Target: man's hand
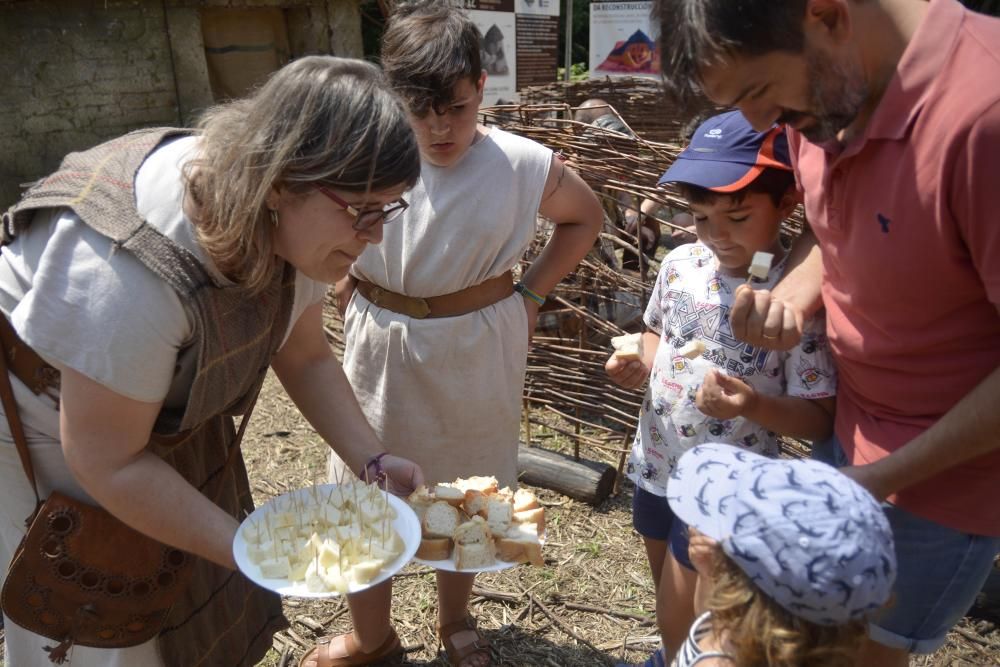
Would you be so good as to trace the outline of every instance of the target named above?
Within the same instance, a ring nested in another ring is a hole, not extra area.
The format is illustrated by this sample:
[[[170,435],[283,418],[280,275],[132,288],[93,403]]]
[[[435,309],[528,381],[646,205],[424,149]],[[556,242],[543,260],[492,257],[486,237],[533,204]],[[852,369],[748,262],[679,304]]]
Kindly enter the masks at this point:
[[[774,350],[788,350],[798,344],[802,335],[804,316],[802,312],[791,305],[774,298],[769,290],[755,290],[745,283],[736,289],[730,315],[730,324],[735,337],[752,345]]]
[[[884,501],[888,496],[893,494],[897,490],[892,488],[879,472],[877,463],[840,467],[839,471],[852,479],[865,489],[869,491],[876,500],[880,502]]]
[[[621,361],[616,355],[612,354],[606,362],[605,367],[607,374],[614,383],[626,389],[642,389],[650,374],[650,370],[643,362],[636,360]]]
[[[704,414],[715,419],[724,420],[734,419],[746,413],[751,407],[756,398],[756,394],[752,388],[741,380],[724,374],[713,368],[705,374],[703,381],[696,394],[696,407]]]

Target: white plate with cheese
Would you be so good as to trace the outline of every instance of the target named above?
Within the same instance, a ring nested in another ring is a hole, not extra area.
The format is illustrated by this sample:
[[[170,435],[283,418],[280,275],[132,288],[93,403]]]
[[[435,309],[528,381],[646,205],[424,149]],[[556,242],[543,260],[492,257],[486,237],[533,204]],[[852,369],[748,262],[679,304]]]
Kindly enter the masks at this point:
[[[404,500],[360,482],[346,482],[342,485],[326,484],[296,490],[272,499],[257,509],[242,522],[233,543],[233,554],[240,571],[260,586],[286,596],[320,598],[358,592],[385,581],[412,560],[420,544],[421,530],[417,516]]]

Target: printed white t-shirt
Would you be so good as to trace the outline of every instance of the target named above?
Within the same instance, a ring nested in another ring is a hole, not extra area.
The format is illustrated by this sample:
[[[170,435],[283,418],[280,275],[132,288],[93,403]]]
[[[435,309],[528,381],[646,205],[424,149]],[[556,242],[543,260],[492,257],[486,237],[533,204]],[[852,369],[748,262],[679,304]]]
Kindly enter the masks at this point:
[[[786,353],[754,347],[736,339],[730,328],[729,317],[733,294],[746,278],[720,273],[715,255],[704,245],[697,243],[677,247],[665,257],[643,318],[649,330],[660,333],[660,341],[640,413],[639,425],[627,466],[627,476],[642,489],[665,497],[667,480],[681,454],[706,441],[732,444],[770,457],[778,454],[777,435],[744,417],[721,421],[704,415],[695,405],[695,398],[705,373],[713,368],[744,381],[762,395],[784,395],[813,399],[835,396],[836,376],[822,318],[812,318],[806,323],[800,344]],[[770,289],[779,279],[786,265],[783,258],[772,267],[766,280],[753,279],[755,289]],[[693,361],[678,354],[678,350],[691,340],[701,340],[707,349]]]

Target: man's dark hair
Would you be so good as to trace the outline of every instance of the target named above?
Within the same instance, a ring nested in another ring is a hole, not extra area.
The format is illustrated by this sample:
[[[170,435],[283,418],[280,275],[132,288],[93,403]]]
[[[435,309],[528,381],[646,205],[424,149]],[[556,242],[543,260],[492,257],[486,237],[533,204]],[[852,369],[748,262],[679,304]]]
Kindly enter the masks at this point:
[[[419,0],[400,5],[389,19],[383,38],[381,56],[383,69],[391,85],[404,99],[411,113],[419,117],[426,115],[431,108],[441,114],[452,101],[455,85],[465,78],[477,85],[482,71],[480,53],[481,34],[475,25],[462,10],[456,8],[447,0]]]
[[[761,174],[748,185],[740,190],[730,193],[722,193],[688,183],[680,182],[675,183],[680,195],[690,204],[709,204],[721,197],[730,197],[736,204],[741,203],[748,193],[762,193],[768,195],[776,207],[780,205],[781,200],[790,188],[794,187],[795,183],[794,175],[791,171],[769,167],[766,167]]]
[[[688,104],[700,89],[700,71],[703,66],[713,64],[726,55],[758,56],[775,51],[801,53],[804,45],[803,23],[807,0],[654,0],[651,16],[653,23],[659,30],[662,75],[667,91],[682,104]]]

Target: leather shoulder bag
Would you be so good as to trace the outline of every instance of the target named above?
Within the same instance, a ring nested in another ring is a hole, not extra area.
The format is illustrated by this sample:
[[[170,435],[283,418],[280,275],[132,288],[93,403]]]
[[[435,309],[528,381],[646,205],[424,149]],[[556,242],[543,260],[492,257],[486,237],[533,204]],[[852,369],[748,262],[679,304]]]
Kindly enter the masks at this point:
[[[53,664],[65,662],[73,644],[108,649],[136,646],[158,635],[174,602],[179,599],[190,579],[194,556],[151,539],[123,523],[103,509],[53,491],[43,502],[39,497],[34,471],[8,374],[8,349],[0,349],[0,396],[21,461],[36,498],[36,509],[26,521],[28,528],[9,566],[0,601],[4,613],[17,625],[59,643],[46,649]],[[226,463],[227,467],[238,449],[251,411],[243,419]],[[0,327],[13,329],[5,317],[0,316]],[[33,351],[21,342],[17,355]]]

